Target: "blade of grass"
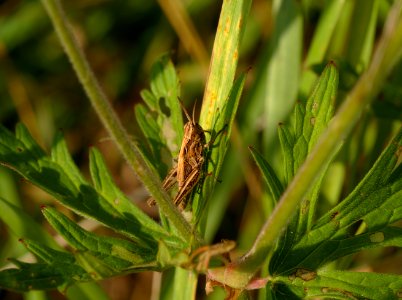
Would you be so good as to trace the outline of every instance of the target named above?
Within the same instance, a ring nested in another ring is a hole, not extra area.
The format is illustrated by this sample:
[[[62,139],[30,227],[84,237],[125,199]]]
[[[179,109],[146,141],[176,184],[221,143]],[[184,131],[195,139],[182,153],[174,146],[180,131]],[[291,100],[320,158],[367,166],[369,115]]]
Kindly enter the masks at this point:
[[[330,43],[331,38],[333,33],[336,28],[336,25],[343,8],[345,1],[332,0],[329,1],[324,10],[318,24],[305,61],[304,63],[305,67],[310,67],[315,64],[321,63],[324,58]]]
[[[264,135],[265,155],[272,147],[271,143],[276,134],[276,125],[285,118],[291,110],[296,99],[298,90],[301,65],[302,43],[302,15],[297,1],[289,1],[277,0],[273,2],[273,9],[275,22],[273,35],[268,49],[269,61],[266,72],[265,83],[263,87],[265,90],[265,109],[264,113],[265,125]]]
[[[214,188],[228,146],[228,142],[232,126],[237,109],[239,100],[246,76],[242,76],[234,83],[235,74],[239,55],[240,42],[244,31],[246,21],[251,3],[251,0],[229,1],[225,0],[223,3],[211,59],[210,71],[205,89],[202,108],[200,118],[200,125],[206,130],[211,132],[212,139],[219,131],[224,130],[216,140],[212,146],[212,150],[208,158],[207,173],[212,175],[205,178],[200,198],[203,196],[210,197]],[[199,199],[194,201],[193,209],[196,215],[195,221],[197,223],[203,212],[208,199]],[[201,223],[201,232],[203,235],[205,224]]]
[[[378,1],[374,1],[368,2],[363,0],[356,1],[352,18],[350,29],[348,46],[346,50],[346,58],[353,66],[355,70],[359,72],[366,69],[370,61],[372,50],[374,43],[375,32],[379,3]]]
[[[245,19],[247,18],[251,2],[250,0],[230,1],[225,0],[223,3],[216,36],[211,59],[210,70],[204,93],[203,104],[200,117],[200,124],[205,130],[213,129],[216,121],[220,113],[216,108],[223,107],[228,97],[233,84],[238,60],[240,43],[245,26]]]

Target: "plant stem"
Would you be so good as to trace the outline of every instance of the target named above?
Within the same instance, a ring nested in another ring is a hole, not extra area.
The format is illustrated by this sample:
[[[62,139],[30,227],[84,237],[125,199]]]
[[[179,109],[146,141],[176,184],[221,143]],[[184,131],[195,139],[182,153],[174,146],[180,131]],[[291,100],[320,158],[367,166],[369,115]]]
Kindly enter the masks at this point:
[[[59,0],[41,0],[51,20],[62,45],[90,101],[101,121],[120,150],[129,164],[157,202],[161,210],[177,229],[185,241],[193,240],[191,228],[174,205],[165,191],[161,188],[161,183],[158,176],[148,164],[136,144],[131,139],[113,110],[111,105],[106,97],[89,65],[87,60],[76,39],[74,36]],[[197,242],[201,241],[196,237]]]
[[[269,219],[263,226],[251,249],[239,260],[226,269],[218,269],[210,271],[210,277],[234,288],[244,288],[259,269],[290,219],[293,215],[304,196],[316,179],[316,175],[321,173],[322,168],[326,165],[327,160],[331,158],[338,147],[349,133],[358,120],[365,107],[374,99],[389,73],[402,56],[402,0],[397,0],[391,10],[384,28],[383,34],[380,40],[369,69],[364,73],[348,96],[306,160],[297,173],[278,203]]]

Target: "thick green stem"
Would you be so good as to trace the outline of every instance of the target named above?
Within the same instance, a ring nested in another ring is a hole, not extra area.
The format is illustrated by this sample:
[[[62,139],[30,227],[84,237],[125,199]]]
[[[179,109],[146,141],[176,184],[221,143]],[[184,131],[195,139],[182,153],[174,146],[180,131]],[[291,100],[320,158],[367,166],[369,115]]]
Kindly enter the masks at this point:
[[[273,213],[264,225],[252,247],[247,254],[227,268],[212,270],[209,274],[212,279],[220,281],[227,285],[237,288],[244,288],[253,276],[259,269],[290,219],[306,193],[317,178],[316,177],[328,161],[356,123],[365,108],[377,94],[381,86],[392,69],[402,56],[402,1],[398,0],[391,11],[384,28],[383,35],[376,50],[370,67],[361,77],[342,105],[326,131],[320,139],[306,160],[281,198]]]
[[[130,165],[143,183],[157,202],[161,210],[174,225],[186,241],[193,240],[191,228],[174,205],[165,191],[161,188],[161,184],[158,176],[149,166],[136,145],[129,136],[111,106],[100,86],[73,34],[65,16],[59,0],[41,0],[44,5],[56,31],[62,45],[86,93],[103,124],[108,131],[111,137],[117,145]]]

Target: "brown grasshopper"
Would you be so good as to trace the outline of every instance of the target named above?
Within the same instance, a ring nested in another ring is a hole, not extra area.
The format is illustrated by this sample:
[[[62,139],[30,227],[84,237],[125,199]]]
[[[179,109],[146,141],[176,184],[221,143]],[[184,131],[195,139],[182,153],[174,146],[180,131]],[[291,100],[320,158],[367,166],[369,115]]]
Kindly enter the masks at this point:
[[[180,104],[186,116],[188,121],[184,126],[184,135],[177,161],[177,165],[172,168],[162,183],[163,188],[166,190],[170,189],[177,181],[178,185],[178,192],[173,201],[176,206],[181,210],[183,210],[187,204],[186,199],[189,194],[200,180],[204,159],[204,149],[210,145],[206,143],[205,132],[199,124],[195,122],[194,113],[194,108],[191,119],[180,98],[179,100]],[[155,200],[151,198],[146,202],[151,206],[155,205]]]

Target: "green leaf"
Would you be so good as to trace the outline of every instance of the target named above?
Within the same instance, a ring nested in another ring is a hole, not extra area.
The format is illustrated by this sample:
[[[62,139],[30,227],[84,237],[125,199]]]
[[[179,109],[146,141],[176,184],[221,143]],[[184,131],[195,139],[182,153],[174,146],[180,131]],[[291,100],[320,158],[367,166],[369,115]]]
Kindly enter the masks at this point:
[[[67,262],[60,261],[51,265],[44,263],[38,263],[32,264],[21,262],[16,260],[12,260],[13,263],[18,266],[18,269],[7,269],[0,272],[0,286],[7,289],[20,292],[34,290],[44,290],[60,288],[65,289],[70,285],[77,281],[88,281],[92,279],[86,271],[78,266]]]
[[[271,194],[272,199],[276,202],[280,197],[284,190],[284,189],[280,181],[272,167],[269,164],[264,158],[258,151],[251,147],[249,147],[250,150],[256,163],[260,170],[263,176],[263,178],[268,186]]]
[[[390,180],[394,181],[393,171],[398,164],[399,154],[398,150],[402,143],[402,130],[401,128],[395,137],[377,160],[373,166],[366,175],[356,187],[348,196],[345,200],[329,211],[317,221],[316,227],[326,224],[332,220],[334,215],[338,215],[342,211],[342,215],[353,213],[355,218],[360,218],[355,213],[360,210],[356,208],[364,208],[363,203],[369,204],[368,199],[373,192],[378,190],[382,187],[385,187]],[[377,205],[380,205],[384,199],[373,199]]]
[[[310,232],[292,247],[284,256],[282,252],[282,260],[278,261],[272,260],[271,273],[288,273],[298,268],[314,270],[330,260],[368,248],[390,245],[400,246],[400,231],[387,226],[402,218],[402,178],[400,174],[400,168],[395,168],[398,162],[399,150],[402,144],[402,128],[395,138],[384,151],[367,175],[347,198],[318,220]],[[355,235],[354,225],[364,222],[366,229],[363,235]],[[399,175],[394,177],[393,170]]]
[[[147,107],[140,104],[135,109],[135,111],[138,123],[144,135],[147,139],[148,145],[151,151],[143,151],[144,153],[156,168],[161,178],[167,175],[168,169],[172,167],[173,159],[177,159],[184,134],[182,114],[179,98],[180,94],[179,81],[175,69],[168,55],[164,55],[152,66],[150,89],[141,91],[141,95]],[[160,217],[162,221],[162,226],[170,231],[168,223],[164,214],[161,210]]]
[[[149,150],[143,152],[147,157],[148,161],[151,161],[155,163],[155,167],[160,175],[163,176],[167,174],[168,170],[167,166],[171,166],[172,160],[172,155],[163,140],[161,140],[161,129],[151,112],[142,104],[135,105],[135,111],[136,119],[145,137],[148,144]]]
[[[387,247],[391,246],[398,247],[402,247],[402,230],[401,228],[389,226],[389,227],[382,228],[377,231],[370,230],[370,232],[350,237],[346,237],[343,239],[332,239],[322,245],[322,247],[317,248],[315,253],[310,259],[308,258],[303,262],[314,268],[319,266],[350,254],[356,253],[362,250],[379,247]]]
[[[324,7],[321,13],[319,21],[315,30],[313,38],[309,48],[308,54],[306,58],[305,64],[309,67],[318,63],[320,63],[324,60],[326,52],[330,44],[331,38],[333,33],[336,29],[336,25],[343,8],[344,4],[343,2],[335,0],[331,0],[326,2]]]
[[[402,277],[394,275],[358,272],[336,271],[319,271],[316,273],[304,270],[296,272],[292,275],[287,277],[282,277],[274,284],[283,283],[281,291],[285,290],[284,286],[288,287],[288,291],[292,291],[289,296],[285,295],[286,299],[291,299],[290,296],[298,296],[299,298],[320,298],[322,297],[336,299],[373,299],[377,300],[400,299],[402,295]]]
[[[154,135],[159,135],[154,142],[161,143],[167,146],[173,157],[177,157],[183,137],[183,124],[182,113],[179,101],[180,91],[178,78],[174,67],[168,55],[164,55],[152,65],[151,76],[150,90],[142,90],[141,95],[148,108],[151,113],[156,113],[159,130],[156,134],[149,131],[155,129],[153,124],[146,126],[140,119],[139,123],[145,136]],[[162,153],[158,154],[160,158]],[[151,149],[155,151],[158,149]],[[139,115],[137,111],[137,117]]]
[[[240,0],[238,1],[225,1],[223,2],[212,53],[210,69],[203,99],[203,105],[200,117],[200,125],[206,130],[219,130],[223,127],[214,127],[221,124],[217,124],[216,119],[222,116],[222,108],[227,100],[233,88],[239,54],[240,44],[244,31],[251,3],[249,0]]]
[[[307,155],[316,143],[321,133],[325,130],[330,119],[332,118],[334,109],[334,102],[337,94],[338,74],[336,67],[333,62],[330,62],[322,73],[305,106],[300,103],[296,105],[292,127],[285,125],[290,133],[285,133],[286,140],[282,147],[285,153],[288,153],[290,145],[291,151],[291,155],[285,155],[285,164],[292,166],[292,169],[286,171],[286,176],[287,182],[290,182],[296,172],[305,159]]]
[[[39,258],[48,264],[53,264],[59,262],[74,264],[75,263],[75,259],[73,254],[68,252],[56,250],[40,243],[34,240],[25,239],[20,240],[28,250],[34,254]]]
[[[151,269],[156,267],[156,252],[157,248],[152,249],[141,247],[129,241],[111,237],[99,236],[91,232],[86,231],[62,214],[51,208],[45,207],[43,210],[43,214],[49,222],[68,242],[76,250],[75,256],[81,266],[89,273],[99,279],[119,274],[128,269],[135,270]]]
[[[286,117],[290,111],[296,99],[298,91],[303,43],[302,37],[303,23],[301,11],[298,1],[293,1],[277,0],[273,2],[272,17],[275,21],[274,28],[267,53],[268,57],[268,62],[266,71],[265,82],[262,86],[264,90],[265,108],[265,118],[266,129],[264,132],[265,145],[271,143],[275,135],[275,131],[276,125]]]
[[[90,173],[95,188],[104,198],[107,201],[123,216],[130,216],[130,219],[136,220],[138,230],[144,230],[151,231],[154,237],[163,237],[166,243],[175,245],[181,242],[179,239],[173,236],[168,236],[167,232],[140,209],[132,203],[130,199],[116,186],[108,170],[101,154],[96,148],[92,148],[90,154]]]
[[[47,157],[44,152],[36,143],[23,125],[18,124],[15,137],[3,127],[0,127],[0,134],[3,138],[0,142],[0,160],[3,164],[19,173],[25,178],[49,193],[64,205],[77,213],[87,217],[93,218],[107,226],[119,232],[128,236],[140,244],[145,245],[151,248],[155,246],[157,237],[170,239],[168,235],[163,233],[162,229],[155,231],[146,226],[154,222],[138,210],[134,209],[131,211],[136,211],[134,215],[127,214],[123,211],[121,212],[115,206],[114,201],[116,198],[106,200],[102,194],[98,192],[83,179],[78,170],[74,165],[70,156],[67,150],[66,144],[59,134],[56,138],[55,144],[52,149],[52,157]],[[156,229],[158,228],[156,224],[149,226]]]
[[[368,67],[371,57],[375,39],[375,35],[377,20],[377,16],[379,8],[379,1],[374,1],[369,3],[364,0],[359,0],[354,3],[353,15],[351,17],[351,23],[348,34],[348,47],[345,48],[346,56],[347,60],[353,67],[356,70],[360,73]]]
[[[321,75],[304,108],[301,104],[297,104],[295,108],[293,121],[291,125],[283,125],[279,127],[279,136],[284,156],[284,161],[286,181],[289,183],[306,158],[308,154],[316,143],[320,135],[326,128],[333,114],[338,82],[338,73],[334,64],[330,62]],[[271,272],[275,272],[276,268],[282,264],[288,252],[297,241],[311,228],[320,187],[325,171],[328,167],[329,161],[316,183],[306,195],[297,214],[291,221],[284,235],[284,238],[279,241],[278,247],[274,254],[270,267]]]
[[[60,247],[44,228],[29,215],[16,206],[1,198],[0,199],[0,217],[14,234],[18,237],[24,237],[20,240],[27,249],[49,264],[60,261],[61,262],[72,262],[75,260],[71,253],[54,250],[53,248],[59,249]],[[104,293],[100,287],[95,282],[91,282],[83,286],[79,285],[70,287],[67,293],[73,295],[87,293],[90,289],[92,296],[95,292],[99,299]],[[61,284],[63,286],[71,284],[66,281]],[[47,247],[43,245],[51,246],[52,248]],[[53,288],[53,286],[49,286],[48,288]],[[0,273],[0,279],[2,276],[0,271]],[[16,278],[16,282],[20,279]],[[92,299],[88,297],[85,299]],[[77,268],[81,268],[78,265]]]

